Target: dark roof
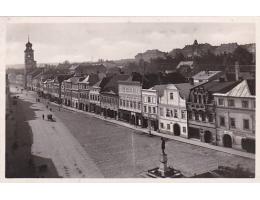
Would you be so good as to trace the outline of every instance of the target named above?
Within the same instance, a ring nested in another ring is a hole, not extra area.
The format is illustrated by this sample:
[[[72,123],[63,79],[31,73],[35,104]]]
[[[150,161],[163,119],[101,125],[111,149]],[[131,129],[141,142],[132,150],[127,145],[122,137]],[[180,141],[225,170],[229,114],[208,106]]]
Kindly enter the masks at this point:
[[[190,90],[191,89],[194,87],[197,87],[189,83],[182,83],[180,84],[174,84],[179,91],[181,96],[186,99],[187,99],[189,98]]]
[[[89,78],[88,82],[89,80],[89,85],[91,86],[98,82],[99,80],[99,78],[97,74],[91,74],[90,73]]]
[[[228,81],[230,82],[225,81],[221,82],[222,81],[211,81],[207,82],[198,86],[195,87],[203,86],[205,90],[206,90],[212,93],[225,93],[232,89],[233,88],[241,82],[242,81]]]
[[[101,91],[102,92],[109,92],[111,91],[115,93],[116,94],[118,93],[118,89],[119,81],[124,81],[128,79],[129,77],[129,75],[121,74],[116,75],[112,76],[108,82],[106,83]]]
[[[255,95],[255,80],[253,79],[248,79],[247,81],[246,79],[248,86],[248,87],[250,91],[251,95]]]

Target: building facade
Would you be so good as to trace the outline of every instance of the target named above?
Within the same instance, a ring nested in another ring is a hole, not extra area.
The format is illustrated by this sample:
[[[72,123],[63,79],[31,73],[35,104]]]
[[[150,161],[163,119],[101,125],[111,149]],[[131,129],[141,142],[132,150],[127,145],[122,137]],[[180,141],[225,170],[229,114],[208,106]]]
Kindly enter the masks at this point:
[[[212,144],[217,145],[216,116],[216,110],[214,98],[212,93],[219,92],[223,92],[227,91],[231,88],[238,84],[238,82],[209,81],[198,85],[191,88],[189,98],[187,103],[188,117],[188,137],[191,138],[198,139],[203,142]]]
[[[143,127],[146,128],[148,127],[150,131],[151,130],[158,131],[158,97],[157,92],[155,89],[151,88],[149,89],[142,89],[142,109],[143,123]]]
[[[254,80],[244,80],[233,88],[226,92],[222,92],[214,93],[214,99],[216,103],[216,115],[217,135],[217,139],[218,145],[240,149],[246,149],[243,144],[243,139],[247,139],[255,142],[255,84]]]
[[[101,90],[100,85],[101,81],[99,81],[99,82],[90,87],[89,96],[90,108],[90,112],[97,113],[95,114],[99,114],[101,113],[100,98],[100,88]]]
[[[119,112],[119,120],[127,121],[129,123],[135,125],[142,126],[142,110],[141,106],[142,100],[141,93],[142,87],[140,83],[141,82],[133,81],[120,81],[119,84]]]
[[[154,88],[158,91],[159,99],[158,111],[159,115],[159,130],[160,132],[169,134],[177,136],[181,136],[187,138],[188,136],[187,114],[186,105],[186,96],[181,89],[180,85],[184,85],[185,84],[169,84],[167,85],[156,85]],[[179,88],[175,86],[175,85],[179,85]],[[189,85],[187,82],[187,86]]]
[[[118,91],[119,85],[119,81],[124,81],[128,79],[129,77],[129,75],[119,74],[115,74],[109,78],[107,78],[108,80],[104,85],[100,92],[100,98],[101,104],[102,114],[104,117],[108,117],[116,119],[118,119],[119,99]]]

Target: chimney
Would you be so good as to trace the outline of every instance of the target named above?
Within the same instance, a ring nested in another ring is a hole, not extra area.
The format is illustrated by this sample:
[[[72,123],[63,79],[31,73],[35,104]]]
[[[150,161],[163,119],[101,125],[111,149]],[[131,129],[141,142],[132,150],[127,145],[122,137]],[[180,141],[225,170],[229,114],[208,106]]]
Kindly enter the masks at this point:
[[[239,74],[240,72],[239,67],[239,63],[237,60],[235,63],[235,77],[237,82],[239,79]]]

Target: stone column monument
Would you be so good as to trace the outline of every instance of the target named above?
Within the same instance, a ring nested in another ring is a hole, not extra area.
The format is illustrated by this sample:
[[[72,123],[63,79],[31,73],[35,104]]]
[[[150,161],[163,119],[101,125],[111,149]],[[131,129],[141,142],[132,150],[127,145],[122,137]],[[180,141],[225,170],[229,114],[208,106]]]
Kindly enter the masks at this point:
[[[167,154],[165,152],[165,139],[163,138],[161,138],[162,143],[161,144],[161,148],[162,152],[161,154],[160,161],[159,172],[161,172],[161,174],[164,178],[165,177],[168,170],[167,161]]]

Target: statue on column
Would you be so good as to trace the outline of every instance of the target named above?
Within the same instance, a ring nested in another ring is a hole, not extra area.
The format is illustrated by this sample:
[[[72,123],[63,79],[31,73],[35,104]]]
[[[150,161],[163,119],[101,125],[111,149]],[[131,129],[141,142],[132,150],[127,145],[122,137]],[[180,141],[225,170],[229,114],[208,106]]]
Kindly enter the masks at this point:
[[[162,140],[161,146],[162,154],[165,155],[166,155],[165,150],[165,140],[162,136],[161,138],[161,142]]]

